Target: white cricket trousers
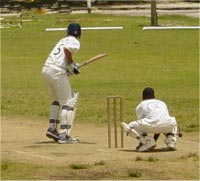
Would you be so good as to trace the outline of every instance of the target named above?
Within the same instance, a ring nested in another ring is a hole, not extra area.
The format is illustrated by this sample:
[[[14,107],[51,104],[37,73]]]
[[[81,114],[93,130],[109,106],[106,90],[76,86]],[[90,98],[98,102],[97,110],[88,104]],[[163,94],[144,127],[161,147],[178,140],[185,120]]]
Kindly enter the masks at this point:
[[[59,106],[53,105],[51,105],[50,112],[50,120],[52,119],[56,120],[60,119],[61,129],[60,128],[60,133],[65,132],[67,132],[68,136],[69,136],[71,130],[71,126],[72,122],[68,117],[69,112],[73,112],[71,111],[70,111],[63,107],[69,106],[68,105],[72,97],[72,92],[70,83],[67,74],[65,70],[52,65],[50,66],[44,66],[42,72],[44,79],[47,84],[49,91],[52,97],[52,102],[56,101],[59,102]],[[56,123],[51,124],[51,122],[50,121],[49,127],[53,127],[55,130],[56,126]],[[67,130],[67,125],[70,125]]]
[[[132,129],[133,129],[140,135],[144,134],[145,133],[162,133],[166,134],[168,133],[177,134],[177,123],[175,118],[174,117],[170,117],[169,120],[168,120],[164,122],[160,121],[154,122],[151,120],[146,118],[135,121],[130,122],[129,125]]]
[[[44,66],[42,70],[42,74],[46,83],[47,83],[49,92],[50,92],[53,101],[58,101],[61,106],[66,105],[67,105],[72,95],[72,91],[70,83],[67,75],[66,70],[62,69],[52,65],[53,66]]]

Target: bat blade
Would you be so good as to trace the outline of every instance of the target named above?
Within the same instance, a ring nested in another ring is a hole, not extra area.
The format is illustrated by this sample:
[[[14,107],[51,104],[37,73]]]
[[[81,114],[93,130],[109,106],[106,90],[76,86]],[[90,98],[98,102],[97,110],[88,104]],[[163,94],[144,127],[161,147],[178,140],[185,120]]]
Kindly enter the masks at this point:
[[[106,56],[108,55],[105,53],[97,55],[82,63],[77,67],[80,68],[93,62]]]

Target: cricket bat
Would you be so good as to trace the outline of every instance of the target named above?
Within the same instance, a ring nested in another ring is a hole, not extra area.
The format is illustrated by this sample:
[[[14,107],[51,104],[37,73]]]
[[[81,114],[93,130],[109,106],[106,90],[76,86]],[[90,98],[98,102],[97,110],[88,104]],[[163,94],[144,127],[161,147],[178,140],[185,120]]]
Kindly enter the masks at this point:
[[[87,65],[93,62],[106,56],[108,55],[105,53],[102,54],[100,54],[93,57],[88,60],[87,60],[79,65],[78,68],[82,68],[82,67]]]

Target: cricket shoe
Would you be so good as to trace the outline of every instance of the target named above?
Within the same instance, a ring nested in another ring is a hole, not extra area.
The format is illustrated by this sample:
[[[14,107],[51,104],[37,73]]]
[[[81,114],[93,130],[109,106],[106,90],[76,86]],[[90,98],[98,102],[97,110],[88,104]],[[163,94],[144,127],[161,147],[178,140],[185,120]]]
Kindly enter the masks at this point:
[[[172,142],[171,144],[168,144],[167,147],[169,151],[175,151],[176,149],[176,144],[175,146]]]
[[[167,149],[170,151],[175,151],[176,149],[176,145],[173,143],[167,145]]]
[[[51,139],[54,139],[54,141],[58,141],[59,137],[59,134],[56,129],[48,128],[46,134],[47,137]]]
[[[70,144],[79,143],[80,142],[79,139],[75,138],[73,138],[70,136],[65,135],[65,133],[61,133],[60,136],[59,140],[58,138],[58,143],[63,144]]]
[[[129,125],[124,122],[122,122],[121,125],[122,126],[124,130],[127,134],[128,136],[128,132],[129,133],[131,129]]]
[[[136,147],[136,151],[137,150],[142,146],[144,145],[140,142],[139,142],[138,146]]]
[[[136,149],[138,150],[136,151],[143,152],[144,152],[152,149],[156,147],[156,143],[154,139],[150,138],[146,138],[145,142],[146,140],[146,143],[145,144],[141,143],[139,145]]]
[[[168,150],[171,151],[175,151],[176,149],[176,143],[177,139],[173,136],[170,135],[168,136],[167,137],[164,141],[167,146]]]
[[[137,151],[140,151],[138,150],[142,148],[141,147],[144,145],[140,142],[136,148]],[[157,145],[155,143],[155,145],[148,149],[148,151],[154,149]],[[147,151],[147,150],[146,149],[146,151]]]

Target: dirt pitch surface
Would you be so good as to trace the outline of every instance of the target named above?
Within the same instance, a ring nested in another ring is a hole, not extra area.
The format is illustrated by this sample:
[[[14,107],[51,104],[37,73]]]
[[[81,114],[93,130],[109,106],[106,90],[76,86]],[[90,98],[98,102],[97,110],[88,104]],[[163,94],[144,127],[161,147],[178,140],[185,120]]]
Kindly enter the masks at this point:
[[[183,137],[179,139],[176,151],[167,151],[163,142],[164,136],[161,136],[154,151],[143,153],[136,152],[135,147],[138,142],[130,137],[125,137],[125,144],[124,148],[113,148],[109,149],[107,145],[107,127],[101,127],[89,124],[75,124],[72,132],[74,136],[80,138],[81,143],[75,144],[59,144],[47,138],[45,134],[47,123],[44,121],[20,120],[7,118],[3,117],[1,124],[1,156],[2,160],[7,160],[24,163],[31,163],[38,164],[43,166],[48,165],[59,167],[67,167],[72,164],[86,164],[93,165],[93,167],[87,169],[75,171],[73,176],[71,171],[72,178],[66,172],[64,176],[60,175],[56,177],[51,175],[41,176],[41,179],[50,179],[54,180],[59,179],[88,179],[134,179],[134,177],[141,177],[138,179],[159,179],[186,180],[198,178],[198,168],[199,138],[198,133],[183,133]],[[188,155],[197,154],[196,161]],[[139,176],[130,173],[135,171],[140,172]],[[94,164],[102,162],[102,165],[94,166]],[[152,157],[152,162],[148,159]],[[136,161],[138,158],[142,161]]]

